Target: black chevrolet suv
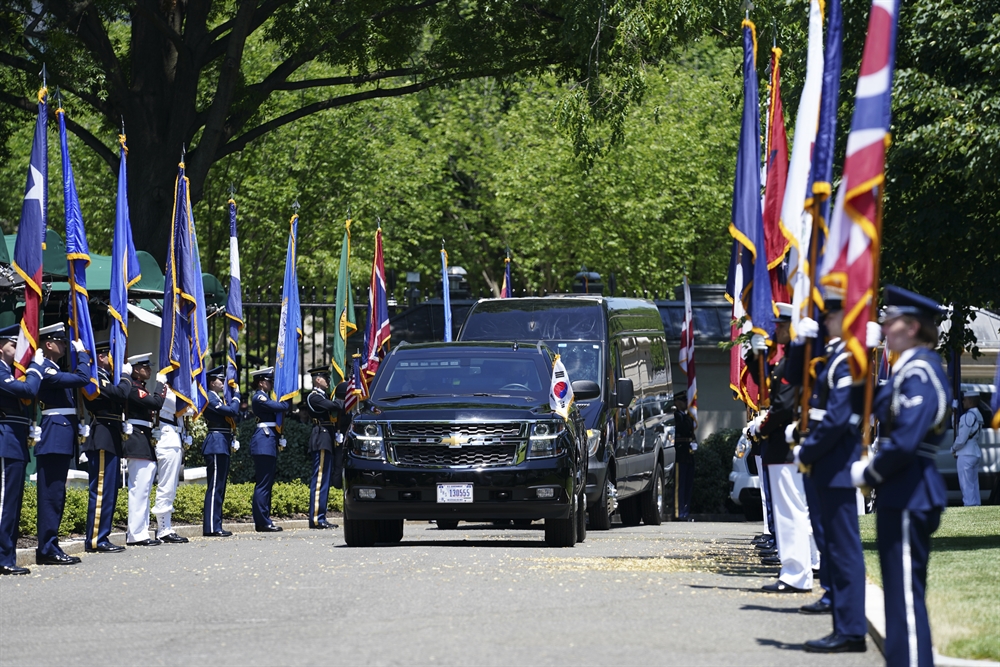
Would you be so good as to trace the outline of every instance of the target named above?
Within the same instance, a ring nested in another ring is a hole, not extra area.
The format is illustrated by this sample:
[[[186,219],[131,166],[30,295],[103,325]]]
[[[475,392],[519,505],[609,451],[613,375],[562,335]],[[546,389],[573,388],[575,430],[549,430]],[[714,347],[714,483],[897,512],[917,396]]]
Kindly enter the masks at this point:
[[[392,543],[402,540],[404,520],[435,520],[440,528],[454,527],[460,521],[545,519],[545,542],[552,546],[571,546],[585,538],[587,443],[583,420],[574,404],[566,421],[549,407],[549,397],[554,356],[544,344],[490,343],[434,343],[396,348],[381,364],[369,397],[352,422],[344,468],[344,506],[345,538],[348,546],[371,546],[377,542]],[[581,381],[572,384],[577,399],[594,398],[600,391],[595,382]]]

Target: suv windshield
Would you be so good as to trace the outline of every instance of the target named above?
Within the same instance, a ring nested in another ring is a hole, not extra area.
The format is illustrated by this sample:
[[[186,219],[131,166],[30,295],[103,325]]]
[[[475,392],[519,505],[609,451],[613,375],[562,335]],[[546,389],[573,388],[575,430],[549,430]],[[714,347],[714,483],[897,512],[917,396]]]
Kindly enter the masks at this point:
[[[590,380],[602,387],[602,356],[600,343],[589,341],[546,341],[547,345],[560,356],[571,381],[584,380]]]
[[[422,354],[397,358],[379,382],[372,397],[375,400],[409,395],[432,396],[474,395],[478,394],[522,396],[543,399],[547,396],[549,382],[542,372],[538,360],[509,354],[491,354],[478,351],[467,355],[459,356],[452,354]]]

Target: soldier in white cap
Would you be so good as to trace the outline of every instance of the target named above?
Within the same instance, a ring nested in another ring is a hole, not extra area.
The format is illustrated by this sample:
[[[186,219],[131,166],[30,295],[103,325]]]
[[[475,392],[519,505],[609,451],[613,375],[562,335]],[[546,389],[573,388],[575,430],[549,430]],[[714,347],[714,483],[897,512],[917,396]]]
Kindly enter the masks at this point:
[[[156,546],[161,544],[160,540],[149,537],[149,499],[156,471],[156,455],[152,432],[163,404],[166,390],[166,377],[158,374],[154,392],[148,392],[145,385],[151,374],[150,353],[129,356],[123,371],[130,371],[131,385],[127,406],[126,434],[123,438],[123,452],[127,460],[128,480],[128,529],[125,543],[130,546]]]
[[[980,506],[981,500],[978,473],[982,456],[979,440],[984,424],[982,415],[978,408],[980,397],[978,391],[970,390],[963,393],[963,405],[964,411],[959,419],[958,430],[951,449],[953,455],[956,459],[958,478],[964,506]]]
[[[188,538],[177,535],[171,524],[173,505],[182,468],[184,449],[191,439],[184,429],[184,422],[181,414],[187,407],[168,386],[159,415],[158,431],[154,429],[157,470],[157,486],[156,497],[152,512],[157,518],[157,539],[163,542],[173,544],[188,543]]]

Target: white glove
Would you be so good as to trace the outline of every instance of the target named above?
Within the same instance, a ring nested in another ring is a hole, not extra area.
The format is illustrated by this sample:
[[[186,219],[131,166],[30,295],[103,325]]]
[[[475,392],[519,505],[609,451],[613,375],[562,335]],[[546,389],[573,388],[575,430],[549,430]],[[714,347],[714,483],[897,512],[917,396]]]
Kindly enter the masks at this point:
[[[795,437],[794,433],[797,425],[793,423],[786,426],[784,433],[785,438],[786,442],[790,444],[795,442]]]
[[[283,437],[279,439],[278,445],[279,449],[283,449],[287,446],[287,442],[286,438]]]
[[[183,438],[183,443],[185,448],[190,447],[193,443],[193,437],[190,435],[184,435]]]
[[[132,371],[132,366],[130,363],[126,362],[122,365],[122,375],[131,375]]]
[[[124,435],[131,435],[133,432],[133,424],[126,422],[122,423],[122,430]]]
[[[767,350],[766,340],[763,335],[759,334],[752,334],[750,344],[752,350],[759,353]]]
[[[33,358],[33,362],[37,365],[43,365],[45,358],[43,350],[39,347],[35,352]]]
[[[690,448],[692,452],[694,452],[698,450],[698,445],[697,441],[692,441],[690,445]]]
[[[166,385],[167,381],[167,377],[165,374],[161,373],[157,373],[155,377],[156,381],[157,382]]]
[[[340,432],[336,432],[334,436],[335,441],[339,444],[343,443],[345,439],[344,434]]]
[[[29,431],[29,438],[37,442],[41,439],[42,431],[41,427],[35,424],[31,424]]]
[[[797,445],[792,449],[793,457],[793,463],[797,465],[801,465],[800,454],[802,448],[801,445]]]
[[[83,343],[80,339],[74,339],[71,343],[72,347],[76,352],[80,353],[87,351]]]
[[[879,346],[882,340],[882,332],[881,325],[876,322],[869,321],[866,325],[866,348],[873,349]]]
[[[864,472],[867,468],[869,463],[868,461],[857,461],[852,463],[850,472],[852,484],[859,488],[867,486],[867,483],[865,479]]]
[[[240,444],[238,440],[234,439],[231,446],[232,451],[235,452],[239,450],[240,448]]]
[[[811,318],[806,317],[801,319],[797,328],[796,329],[796,337],[795,342],[799,344],[803,343],[808,339],[814,339],[818,336],[819,326],[817,322]]]
[[[84,464],[88,462],[88,458],[86,452],[82,452],[78,458],[78,462],[81,464]]]
[[[89,424],[78,424],[78,431],[79,435],[83,438],[88,438],[90,435],[90,428]]]
[[[754,437],[758,435],[760,426],[766,418],[767,414],[767,411],[762,411],[748,424],[746,432],[749,436]]]
[[[959,403],[957,399],[953,399],[952,401],[952,405],[951,406],[953,410],[957,410],[959,406]]]

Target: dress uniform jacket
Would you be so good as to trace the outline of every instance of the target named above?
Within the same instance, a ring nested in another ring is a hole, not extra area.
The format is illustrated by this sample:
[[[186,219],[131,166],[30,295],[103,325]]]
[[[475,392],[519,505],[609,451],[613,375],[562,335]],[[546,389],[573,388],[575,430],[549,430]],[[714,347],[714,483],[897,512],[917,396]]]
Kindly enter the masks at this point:
[[[79,420],[75,411],[76,405],[74,390],[86,386],[90,381],[90,358],[86,352],[77,352],[77,371],[64,373],[52,359],[46,359],[41,366],[43,375],[38,396],[42,408],[41,439],[35,450],[36,456],[50,454],[73,455]]]
[[[785,346],[786,355],[776,364],[772,366],[768,379],[769,394],[771,405],[766,417],[759,427],[759,433],[762,441],[761,450],[762,461],[765,465],[784,463],[788,460],[789,448],[784,435],[785,427],[793,422],[797,405],[798,387],[793,378],[789,379],[789,355],[794,346]],[[757,366],[752,357],[747,362],[752,376],[757,380]]]
[[[688,464],[694,464],[694,456],[691,447],[692,442],[695,440],[695,429],[693,419],[687,411],[674,410],[675,430],[675,454],[677,463]]]
[[[208,403],[205,410],[204,416],[208,430],[202,449],[203,455],[229,455],[234,437],[233,432],[234,425],[240,420],[240,395],[236,393],[228,405],[224,401],[222,396],[211,390],[208,395]]]
[[[333,440],[333,434],[337,429],[339,415],[343,410],[343,402],[337,399],[329,399],[323,390],[315,388],[308,395],[305,402],[308,411],[313,422],[313,427],[309,442],[309,452],[322,451],[333,452],[334,447]]]
[[[133,378],[130,382],[130,386],[128,398],[129,423],[133,425],[133,433],[123,443],[124,457],[157,461],[154,443],[152,437],[152,428],[156,423],[165,398],[165,386],[157,381],[153,394],[148,392],[143,384]]]
[[[252,455],[277,456],[278,436],[275,426],[277,415],[287,412],[291,406],[286,402],[271,400],[263,390],[256,390],[253,394],[251,403],[253,412],[258,422],[257,427],[252,436],[250,446]]]
[[[110,373],[102,368],[98,368],[98,381],[101,393],[94,399],[84,399],[87,409],[93,414],[95,419],[91,426],[91,434],[84,446],[84,451],[93,451],[102,450],[119,457],[122,455],[122,430],[123,412],[131,387],[131,381],[126,377],[122,377],[118,385],[113,385]]]
[[[16,379],[10,366],[0,359],[0,458],[27,462],[30,458],[27,443],[31,423],[30,406],[24,405],[20,399],[34,399],[39,391],[42,376],[41,367],[33,363],[29,367],[23,381]]]

